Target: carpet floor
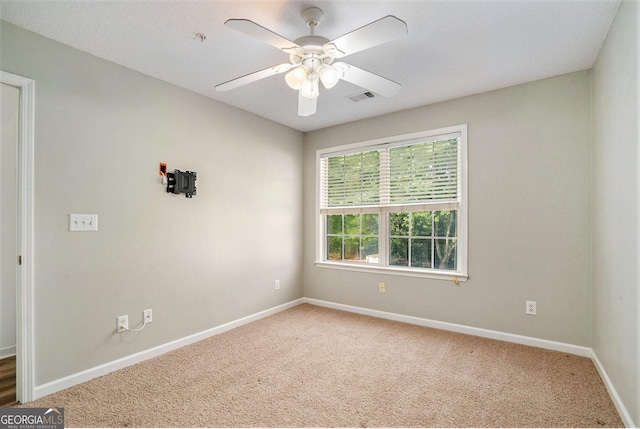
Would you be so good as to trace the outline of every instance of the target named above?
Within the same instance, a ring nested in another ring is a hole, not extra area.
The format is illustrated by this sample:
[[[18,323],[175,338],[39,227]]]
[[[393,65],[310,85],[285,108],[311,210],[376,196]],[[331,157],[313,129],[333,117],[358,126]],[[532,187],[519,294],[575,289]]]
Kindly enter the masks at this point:
[[[25,405],[29,407],[65,407],[65,426],[74,427],[624,427],[622,422],[590,358],[428,328],[304,304],[43,398]]]

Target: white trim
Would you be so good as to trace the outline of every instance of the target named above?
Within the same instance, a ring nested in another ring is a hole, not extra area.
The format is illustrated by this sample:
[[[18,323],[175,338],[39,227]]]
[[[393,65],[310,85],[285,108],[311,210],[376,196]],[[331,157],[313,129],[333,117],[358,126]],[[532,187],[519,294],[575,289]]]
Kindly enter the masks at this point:
[[[19,235],[18,241],[19,251],[22,261],[18,276],[17,298],[16,391],[16,397],[19,402],[26,403],[33,400],[34,384],[34,297],[33,293],[34,265],[34,140],[35,118],[35,80],[0,71],[0,82],[20,88],[20,98],[18,156],[18,223]]]
[[[9,346],[1,348],[0,349],[0,359],[11,357],[16,355],[16,347],[14,344],[13,346]]]
[[[623,402],[619,396],[612,382],[594,350],[591,350],[590,357],[594,364],[619,414],[625,426],[625,427],[632,428],[638,427],[634,423],[630,415]]]
[[[384,266],[362,263],[337,262],[327,261],[316,261],[315,266],[319,268],[325,268],[360,272],[380,274],[381,275],[394,275],[408,277],[429,278],[431,279],[453,281],[451,280],[465,281],[468,279],[468,275],[455,272],[456,271],[432,270],[427,270],[415,268]]]
[[[457,233],[458,243],[457,257],[458,261],[457,265],[464,274],[468,276],[468,221],[469,217],[468,196],[469,192],[468,179],[468,124],[464,124],[455,128],[460,128],[461,136],[460,141],[462,142],[459,163],[460,161],[460,185],[464,191],[461,193],[459,210],[463,214],[458,217]]]
[[[304,298],[304,302],[309,304],[370,316],[422,326],[487,338],[563,352],[585,357],[591,357],[591,348],[548,340],[480,328],[433,320],[365,308],[308,298]]]
[[[406,146],[417,143],[423,143],[459,138],[460,136],[460,130],[455,126],[444,128],[390,137],[351,144],[337,147],[344,149],[333,150],[336,148],[328,148],[320,149],[323,158],[338,155],[345,155],[354,153],[360,151],[362,147],[371,147],[371,150],[375,150],[388,147],[388,148]]]
[[[414,212],[421,211],[454,210],[460,209],[461,203],[457,201],[439,201],[434,202],[411,204],[395,204],[360,206],[344,206],[324,208],[320,209],[320,214],[349,214],[372,213]]]
[[[376,139],[331,147],[329,147],[317,150],[317,154],[323,156],[329,153],[341,153],[344,151],[351,151],[359,148],[373,146],[381,145],[397,141],[407,141],[415,139],[428,138],[434,136],[453,134],[461,131],[461,127],[466,127],[467,123],[462,125],[459,125],[424,131],[421,131],[407,134],[385,137]]]
[[[251,315],[236,320],[177,340],[106,363],[35,387],[34,396],[34,400],[56,392],[107,374],[112,372],[146,360],[230,330],[280,312],[303,303],[303,298],[295,300]]]

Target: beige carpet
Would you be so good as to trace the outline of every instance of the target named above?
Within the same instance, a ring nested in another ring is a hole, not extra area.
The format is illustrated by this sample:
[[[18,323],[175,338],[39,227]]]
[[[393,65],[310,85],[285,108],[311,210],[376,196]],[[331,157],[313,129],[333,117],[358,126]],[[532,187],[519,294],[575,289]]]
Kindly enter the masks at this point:
[[[65,407],[66,426],[96,427],[619,427],[623,425],[593,364],[589,359],[562,353],[347,313],[305,304],[225,333],[40,399],[27,405],[34,407]]]

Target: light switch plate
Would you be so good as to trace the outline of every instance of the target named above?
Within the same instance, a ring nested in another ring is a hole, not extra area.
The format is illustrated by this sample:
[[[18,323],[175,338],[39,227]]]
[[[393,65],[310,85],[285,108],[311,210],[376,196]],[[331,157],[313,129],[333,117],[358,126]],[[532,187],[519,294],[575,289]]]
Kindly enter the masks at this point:
[[[69,221],[69,231],[78,231],[82,232],[93,231],[98,231],[98,214],[70,214]]]

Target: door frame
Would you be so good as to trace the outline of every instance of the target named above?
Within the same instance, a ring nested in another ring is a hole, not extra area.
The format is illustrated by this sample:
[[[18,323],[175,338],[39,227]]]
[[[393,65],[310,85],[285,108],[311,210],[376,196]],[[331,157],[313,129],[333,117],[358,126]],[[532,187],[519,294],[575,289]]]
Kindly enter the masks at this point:
[[[17,276],[16,347],[16,400],[21,403],[26,403],[34,401],[34,351],[34,188],[35,80],[2,71],[0,71],[0,82],[19,88],[18,161],[18,254],[21,261]]]

